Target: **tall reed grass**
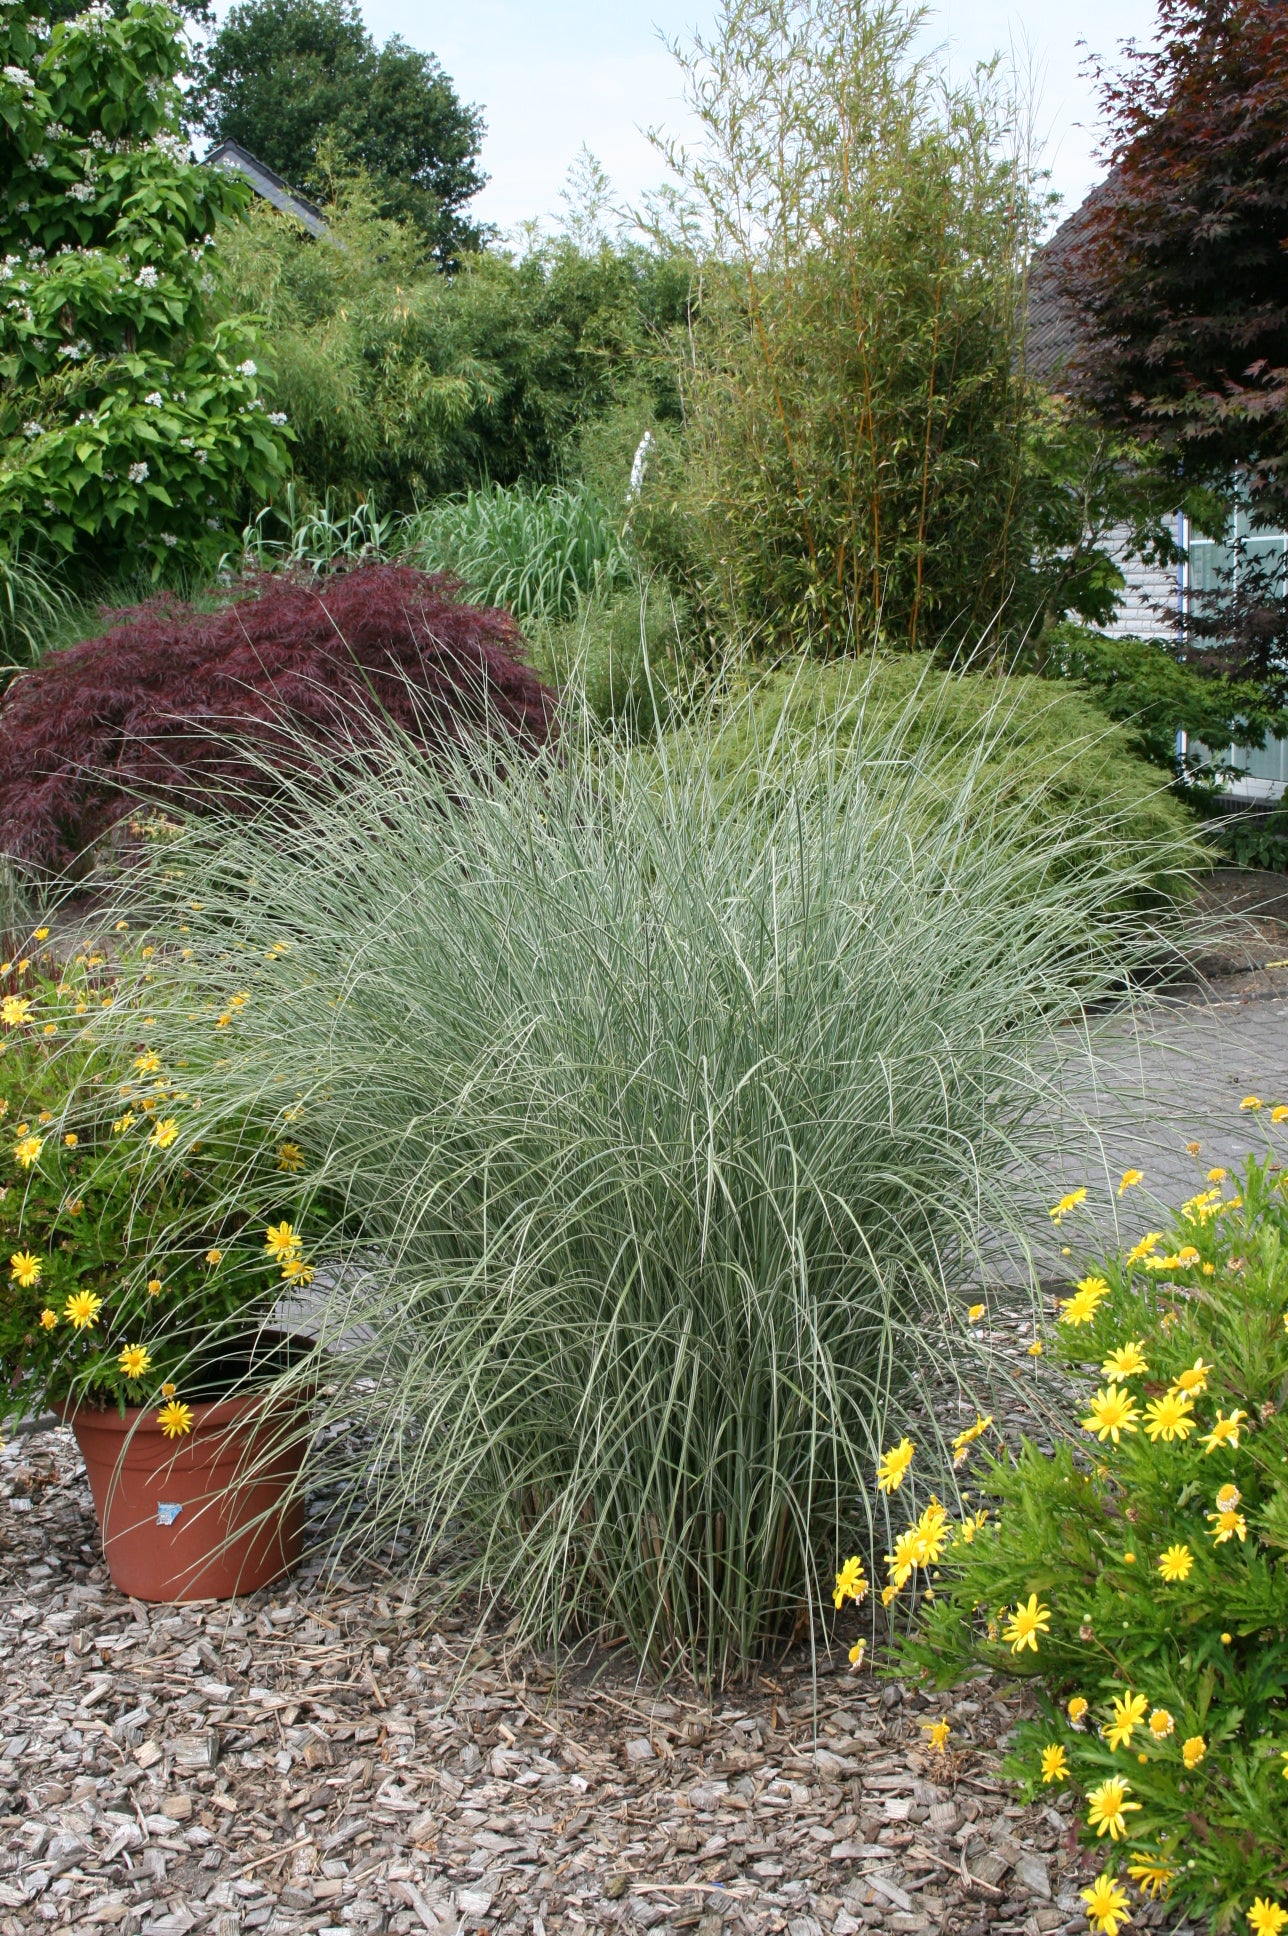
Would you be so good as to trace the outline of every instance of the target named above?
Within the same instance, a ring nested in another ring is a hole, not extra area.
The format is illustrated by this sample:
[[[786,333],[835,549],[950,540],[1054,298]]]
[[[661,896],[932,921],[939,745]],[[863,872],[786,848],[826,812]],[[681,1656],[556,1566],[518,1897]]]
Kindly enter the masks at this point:
[[[783,733],[749,721],[739,775],[729,773],[731,734],[702,729],[649,747],[565,736],[560,750],[503,771],[467,752],[432,761],[390,736],[376,771],[345,771],[257,817],[194,821],[135,877],[133,905],[151,908],[147,1043],[200,1099],[173,1152],[227,1124],[279,1131],[302,1146],[330,1227],[306,1235],[317,1261],[322,1439],[362,1499],[369,1538],[413,1527],[414,1564],[442,1563],[513,1605],[525,1633],[552,1642],[591,1630],[626,1637],[643,1662],[730,1677],[817,1622],[836,1554],[857,1542],[877,1557],[892,1532],[872,1480],[875,1455],[922,1403],[927,1359],[946,1378],[966,1369],[961,1299],[982,1233],[1019,1232],[1042,1191],[1040,1099],[1060,1023],[1101,998],[1161,943],[1157,928],[1126,910],[1156,865],[1105,818],[1062,823],[1032,792],[989,790],[989,753],[1006,726],[1004,681],[996,708],[944,765],[917,692],[899,713]]]
[[[631,560],[622,536],[594,495],[582,485],[525,488],[489,486],[431,504],[407,520],[403,541],[409,557],[429,569],[452,570],[475,599],[510,609],[519,620],[568,618],[587,596],[608,592],[630,580]]]

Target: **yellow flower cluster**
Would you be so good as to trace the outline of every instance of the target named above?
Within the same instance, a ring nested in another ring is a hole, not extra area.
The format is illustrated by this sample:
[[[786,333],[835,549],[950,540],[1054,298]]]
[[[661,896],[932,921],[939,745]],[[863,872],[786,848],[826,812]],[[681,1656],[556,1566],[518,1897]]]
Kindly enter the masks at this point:
[[[303,1240],[288,1221],[283,1220],[279,1225],[267,1227],[265,1249],[273,1260],[280,1265],[282,1277],[296,1287],[306,1287],[313,1282],[314,1270],[303,1258]]]

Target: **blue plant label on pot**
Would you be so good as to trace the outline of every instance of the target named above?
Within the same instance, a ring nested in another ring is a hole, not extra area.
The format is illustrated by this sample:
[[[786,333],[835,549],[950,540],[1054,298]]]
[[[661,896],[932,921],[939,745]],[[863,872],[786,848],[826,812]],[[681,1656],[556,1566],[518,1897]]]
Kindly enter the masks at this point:
[[[156,1524],[163,1526],[171,1526],[176,1522],[183,1509],[182,1503],[172,1503],[158,1502]]]

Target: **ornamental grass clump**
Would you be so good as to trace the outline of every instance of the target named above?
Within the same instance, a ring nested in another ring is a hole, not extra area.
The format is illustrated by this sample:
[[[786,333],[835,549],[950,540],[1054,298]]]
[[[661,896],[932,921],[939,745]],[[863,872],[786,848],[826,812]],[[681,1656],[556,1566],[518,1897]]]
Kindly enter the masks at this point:
[[[1057,1028],[1161,943],[1128,905],[1154,865],[1106,826],[1032,834],[1033,799],[979,797],[970,760],[930,787],[910,734],[887,716],[868,738],[849,722],[843,758],[827,728],[770,749],[749,735],[745,784],[701,752],[714,736],[691,730],[682,746],[564,737],[529,762],[435,761],[391,735],[377,764],[302,788],[277,812],[191,820],[134,878],[150,919],[156,1052],[201,1080],[203,1138],[224,1119],[289,1130],[342,1215],[319,1245],[346,1261],[314,1289],[324,1371],[317,1433],[361,1500],[370,1541],[410,1528],[417,1565],[507,1600],[523,1632],[551,1643],[591,1631],[627,1639],[641,1661],[730,1677],[817,1624],[831,1593],[810,1556],[884,1539],[886,1527],[853,1524],[863,1474],[919,1396],[917,1374],[962,1335],[955,1292],[985,1220],[996,1234],[1022,1227],[1023,1155],[1041,1141],[1040,1087],[1058,1068]]]
[[[1234,1175],[1217,1166],[1200,1175],[1193,1197],[1116,1256],[1091,1261],[1059,1302],[1046,1343],[1080,1379],[1068,1405],[1068,1435],[1049,1453],[1026,1441],[1015,1458],[985,1458],[975,1476],[976,1524],[948,1543],[904,1662],[944,1686],[983,1666],[1033,1683],[1043,1717],[1020,1727],[1008,1767],[1030,1795],[1072,1786],[1085,1841],[1105,1855],[1103,1874],[1084,1895],[1092,1928],[1110,1936],[1148,1899],[1163,1897],[1220,1928],[1275,1934],[1288,1920],[1288,1176],[1270,1150]],[[1087,1200],[1085,1190],[1062,1199],[1053,1212],[1068,1235]],[[1141,1171],[1126,1171],[1120,1197],[1142,1185]],[[1263,1113],[1288,1123],[1288,1106]]]

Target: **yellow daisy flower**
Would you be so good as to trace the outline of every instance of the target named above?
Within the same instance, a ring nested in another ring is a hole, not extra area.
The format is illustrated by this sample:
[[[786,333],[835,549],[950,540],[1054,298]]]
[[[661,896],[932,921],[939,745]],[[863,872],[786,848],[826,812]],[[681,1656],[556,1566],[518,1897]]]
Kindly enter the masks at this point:
[[[1167,1887],[1174,1878],[1175,1871],[1159,1858],[1148,1856],[1136,1856],[1128,1865],[1127,1875],[1136,1883],[1142,1894],[1152,1899],[1158,1897]]]
[[[839,1610],[848,1598],[860,1604],[869,1590],[861,1559],[856,1556],[847,1560],[836,1575],[833,1596],[835,1608]]]
[[[1050,1630],[1050,1609],[1039,1604],[1036,1593],[1030,1595],[1027,1603],[1018,1603],[1001,1638],[1018,1654],[1026,1648],[1038,1652],[1038,1635]]]
[[[24,1289],[31,1288],[39,1281],[43,1270],[43,1260],[29,1251],[21,1251],[10,1255],[11,1279]]]
[[[1101,1731],[1112,1751],[1130,1745],[1134,1729],[1142,1723],[1149,1702],[1144,1694],[1133,1695],[1129,1689],[1124,1697],[1113,1697],[1113,1718]]]
[[[1150,1401],[1145,1410],[1145,1431],[1150,1440],[1155,1443],[1161,1438],[1165,1441],[1184,1440],[1195,1427],[1192,1401],[1186,1394],[1169,1391],[1160,1398]]]
[[[1239,1444],[1240,1427],[1249,1414],[1235,1407],[1227,1417],[1218,1410],[1211,1432],[1200,1439],[1209,1455],[1221,1445],[1228,1443],[1236,1450]]]
[[[1091,1887],[1081,1890],[1089,1923],[1098,1936],[1117,1936],[1121,1926],[1130,1920],[1127,1895],[1109,1874],[1101,1874]]]
[[[1123,1777],[1111,1777],[1088,1793],[1088,1826],[1095,1828],[1099,1838],[1107,1832],[1113,1841],[1121,1839],[1127,1832],[1126,1814],[1140,1809],[1141,1804],[1125,1799],[1130,1792],[1130,1784]]]
[[[1060,1744],[1044,1746],[1041,1752],[1041,1775],[1044,1783],[1063,1782],[1068,1776],[1070,1772],[1065,1748]]]
[[[1121,1432],[1135,1433],[1140,1413],[1134,1402],[1134,1395],[1125,1385],[1111,1384],[1095,1394],[1090,1404],[1090,1415],[1081,1421],[1082,1429],[1095,1434],[1102,1443],[1111,1438],[1114,1444],[1119,1444]]]
[[[1176,1583],[1186,1579],[1193,1567],[1193,1555],[1185,1543],[1175,1543],[1163,1551],[1158,1563],[1158,1570],[1166,1583]]]
[[[77,1330],[92,1328],[104,1301],[100,1296],[88,1291],[82,1291],[70,1295],[65,1302],[63,1316]]]
[[[1056,1205],[1051,1208],[1048,1214],[1055,1225],[1060,1225],[1065,1217],[1085,1201],[1087,1196],[1087,1188],[1079,1187],[1063,1196]]]
[[[1106,1381],[1117,1382],[1149,1370],[1148,1364],[1143,1354],[1143,1342],[1130,1341],[1112,1350],[1102,1363],[1102,1375]]]
[[[118,1366],[124,1376],[131,1381],[141,1378],[151,1365],[150,1353],[144,1345],[124,1346],[118,1357]]]
[[[170,1438],[175,1438],[189,1434],[193,1428],[193,1415],[189,1406],[172,1398],[157,1412],[157,1419],[163,1433]]]
[[[878,1463],[876,1484],[879,1491],[888,1494],[899,1488],[914,1456],[915,1448],[913,1443],[905,1437],[897,1446],[882,1454]]]
[[[282,1260],[295,1255],[302,1249],[302,1239],[295,1231],[288,1221],[283,1220],[279,1225],[267,1227],[265,1249],[276,1260]]]

